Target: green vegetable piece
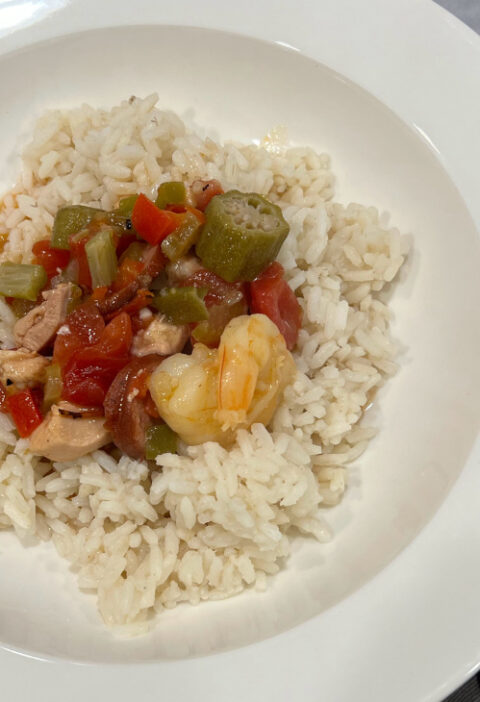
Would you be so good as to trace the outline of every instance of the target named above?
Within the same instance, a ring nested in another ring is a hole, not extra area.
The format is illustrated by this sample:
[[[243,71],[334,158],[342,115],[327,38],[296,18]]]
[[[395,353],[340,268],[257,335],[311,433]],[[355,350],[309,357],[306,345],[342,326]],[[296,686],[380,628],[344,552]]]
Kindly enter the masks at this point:
[[[126,218],[131,218],[134,206],[138,198],[138,195],[132,195],[121,199],[114,213]]]
[[[207,292],[207,288],[183,287],[178,288],[167,288],[161,291],[153,300],[153,305],[174,324],[181,325],[204,320],[208,318],[208,312],[203,299]]]
[[[42,408],[43,412],[46,413],[52,405],[57,403],[61,399],[61,395],[63,386],[60,366],[55,363],[46,368],[46,382],[44,388],[44,392]]]
[[[283,242],[288,234],[289,226],[283,217],[281,209],[257,193],[244,193],[233,190],[212,198],[205,211],[206,218],[196,250],[205,267],[229,282],[242,280],[251,281],[265,269],[276,257]]]
[[[192,213],[187,211],[184,219],[179,228],[167,236],[163,241],[161,245],[162,252],[170,261],[174,262],[178,260],[187,253],[194,244],[198,241],[200,234],[202,225],[197,217]]]
[[[157,193],[157,197],[155,201],[155,204],[158,208],[163,209],[169,204],[184,204],[186,200],[186,189],[184,183],[177,181],[170,181],[161,184],[158,188]]]
[[[67,206],[60,209],[56,214],[52,231],[51,244],[52,248],[69,249],[69,237],[84,229],[88,226],[95,216],[105,211],[99,209],[79,205],[77,206]]]
[[[209,314],[208,319],[201,322],[193,329],[192,336],[195,341],[200,342],[210,347],[214,347],[218,346],[223,331],[228,323],[236,317],[247,313],[247,307],[244,299],[232,304],[225,304],[213,305],[208,309]]]
[[[146,244],[140,242],[134,241],[129,245],[120,258],[120,263],[127,259],[138,261],[142,261],[146,248]]]
[[[83,294],[82,290],[80,286],[74,283],[72,283],[70,287],[70,295],[67,307],[67,314],[69,314],[82,302]]]
[[[154,460],[158,455],[166,453],[177,453],[177,435],[167,424],[158,424],[147,427],[146,434],[145,456],[147,460]]]
[[[27,300],[36,301],[39,293],[46,284],[48,279],[45,270],[42,265],[28,264],[18,264],[7,262],[0,265],[0,294],[9,297],[18,298]]]
[[[79,205],[62,207],[56,214],[52,230],[51,244],[52,248],[69,249],[69,237],[85,229],[94,221],[102,222],[109,225],[118,227],[126,231],[131,231],[131,223],[128,217],[122,215],[117,212],[106,212],[105,210]]]
[[[92,280],[92,287],[95,288],[103,286],[109,286],[113,281],[117,272],[117,261],[116,252],[111,229],[102,229],[89,240],[85,246],[85,250]]]

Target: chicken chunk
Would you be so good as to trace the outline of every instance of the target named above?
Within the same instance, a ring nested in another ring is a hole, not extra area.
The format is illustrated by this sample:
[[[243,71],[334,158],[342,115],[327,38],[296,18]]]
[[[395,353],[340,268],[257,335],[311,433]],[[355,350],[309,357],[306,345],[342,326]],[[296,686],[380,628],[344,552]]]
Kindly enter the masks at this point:
[[[43,293],[44,301],[15,323],[14,334],[17,345],[33,351],[39,351],[49,343],[65,320],[71,292],[71,283],[62,283],[53,289]]]
[[[0,379],[3,384],[7,386],[13,383],[18,386],[32,385],[44,382],[45,376],[45,370],[49,363],[48,359],[31,351],[22,349],[16,350],[0,350]]]
[[[34,453],[45,457],[52,461],[57,461],[61,462],[74,460],[97,449],[111,441],[111,436],[104,426],[104,418],[75,418],[62,414],[58,406],[54,405],[44,420],[30,436],[30,450]]]
[[[133,340],[131,351],[133,355],[141,357],[153,354],[157,354],[163,356],[171,355],[182,351],[189,337],[189,329],[187,325],[175,325],[166,321],[164,315],[156,315],[147,328],[138,332],[135,336]]]
[[[197,257],[188,253],[187,255],[182,257],[177,261],[168,263],[165,269],[167,276],[169,285],[175,286],[189,278],[191,276],[199,271],[205,270],[203,266]]]

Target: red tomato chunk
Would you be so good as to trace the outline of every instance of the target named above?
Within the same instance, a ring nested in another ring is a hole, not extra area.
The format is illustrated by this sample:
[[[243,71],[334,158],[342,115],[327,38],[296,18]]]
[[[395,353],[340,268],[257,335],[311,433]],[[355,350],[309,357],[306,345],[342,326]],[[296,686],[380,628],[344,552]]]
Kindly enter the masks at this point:
[[[15,424],[19,435],[24,438],[29,437],[34,430],[42,423],[43,419],[42,415],[40,411],[35,397],[31,390],[27,389],[16,393],[7,398],[7,406]]]
[[[70,251],[66,250],[56,249],[51,248],[49,240],[41,240],[33,245],[32,250],[34,257],[34,263],[38,264],[43,266],[49,278],[53,277],[59,273],[59,270],[63,270],[68,264],[70,260]]]
[[[288,349],[292,350],[296,344],[302,321],[302,311],[296,296],[283,277],[284,269],[279,263],[273,262],[259,277],[250,284],[251,306],[251,313],[262,313],[269,317],[277,326],[284,338]]]
[[[212,198],[217,195],[223,194],[224,192],[222,186],[218,180],[213,179],[208,181],[200,180],[194,181],[191,188],[192,193],[195,203],[197,209],[204,211]]]
[[[97,343],[85,348],[78,348],[73,352],[64,368],[62,398],[77,404],[95,407],[102,406],[106,394],[116,375],[130,361],[129,352],[133,336],[130,317],[124,311],[114,318],[104,329]]]
[[[53,355],[53,362],[58,364],[62,367],[64,367],[74,352],[78,350],[94,344],[99,340],[105,327],[105,323],[97,307],[93,304],[88,303],[75,309],[68,317],[57,334],[55,341]]]

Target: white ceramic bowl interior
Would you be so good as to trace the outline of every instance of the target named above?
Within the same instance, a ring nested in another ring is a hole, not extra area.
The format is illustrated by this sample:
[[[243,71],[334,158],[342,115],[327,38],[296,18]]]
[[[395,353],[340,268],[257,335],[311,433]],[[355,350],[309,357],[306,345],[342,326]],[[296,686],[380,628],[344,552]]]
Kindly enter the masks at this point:
[[[215,138],[249,141],[260,138],[275,125],[286,125],[292,143],[330,152],[338,181],[336,200],[372,204],[391,213],[391,222],[412,236],[412,252],[392,292],[393,334],[402,346],[399,374],[382,390],[367,420],[380,426],[379,436],[351,469],[349,488],[341,505],[324,513],[336,535],[327,546],[305,539],[295,539],[292,557],[264,594],[251,591],[228,601],[181,607],[162,614],[154,631],[143,638],[122,640],[105,630],[95,608],[94,597],[78,592],[74,575],[49,544],[24,549],[9,532],[0,534],[0,641],[7,648],[83,661],[143,661],[205,655],[267,638],[310,618],[347,597],[383,569],[416,535],[437,509],[460,472],[472,446],[480,413],[479,400],[472,391],[480,382],[478,355],[480,336],[476,306],[480,297],[480,254],[475,228],[462,200],[428,142],[367,93],[329,69],[288,48],[221,32],[173,27],[132,27],[88,32],[45,42],[0,58],[1,101],[0,106],[0,175],[2,190],[12,186],[20,167],[19,152],[31,133],[34,120],[44,109],[75,106],[84,102],[106,107],[133,94],[144,96],[157,90],[162,108],[176,110],[192,127]]]

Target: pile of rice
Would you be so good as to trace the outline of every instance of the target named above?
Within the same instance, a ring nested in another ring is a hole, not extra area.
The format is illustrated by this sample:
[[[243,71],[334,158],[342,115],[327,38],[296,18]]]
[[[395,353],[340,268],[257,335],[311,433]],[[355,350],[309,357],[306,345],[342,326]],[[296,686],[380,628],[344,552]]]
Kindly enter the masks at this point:
[[[159,183],[168,180],[219,179],[224,187],[259,192],[280,205],[292,229],[278,257],[304,310],[304,324],[294,356],[299,370],[269,428],[259,425],[239,433],[235,446],[228,452],[215,442],[184,449],[181,454],[160,456],[156,472],[125,456],[117,462],[103,450],[69,463],[53,463],[29,453],[27,440],[19,440],[8,417],[0,413],[0,528],[14,529],[21,541],[52,540],[61,555],[70,561],[82,589],[97,592],[99,612],[108,626],[128,625],[137,632],[146,626],[154,613],[186,601],[192,603],[231,596],[250,586],[264,589],[268,575],[278,572],[289,553],[289,537],[299,531],[323,541],[331,537],[320,508],[337,504],[346,490],[346,466],[363,452],[375,432],[358,424],[377,388],[395,371],[395,349],[388,332],[389,310],[378,298],[379,291],[396,276],[406,253],[406,242],[395,229],[386,229],[374,208],[352,204],[347,207],[331,202],[334,182],[329,157],[307,148],[287,148],[269,138],[260,145],[218,144],[191,133],[174,113],[156,109],[157,94],[143,99],[132,98],[107,112],[86,105],[69,111],[51,111],[38,121],[32,143],[25,150],[20,181],[4,198],[0,218],[0,234],[6,240],[1,259],[28,263],[33,242],[49,236],[56,210],[66,204],[84,204],[112,209],[120,197],[141,191],[151,197]],[[11,346],[13,315],[0,300],[0,332],[3,346]]]

